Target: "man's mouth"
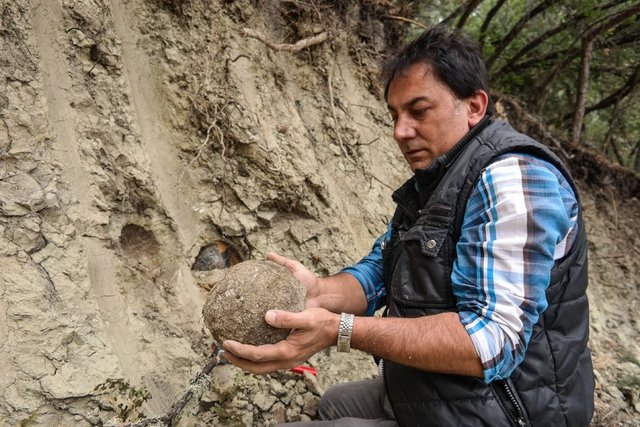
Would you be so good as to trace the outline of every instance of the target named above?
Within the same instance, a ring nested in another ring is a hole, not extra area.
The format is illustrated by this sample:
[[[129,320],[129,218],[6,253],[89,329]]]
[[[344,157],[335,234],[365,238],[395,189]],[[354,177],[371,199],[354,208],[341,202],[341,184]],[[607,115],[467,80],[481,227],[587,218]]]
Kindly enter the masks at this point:
[[[406,152],[406,156],[409,157],[414,157],[418,155],[420,155],[420,152],[421,154],[423,150],[421,149],[412,149],[414,150],[409,150]]]

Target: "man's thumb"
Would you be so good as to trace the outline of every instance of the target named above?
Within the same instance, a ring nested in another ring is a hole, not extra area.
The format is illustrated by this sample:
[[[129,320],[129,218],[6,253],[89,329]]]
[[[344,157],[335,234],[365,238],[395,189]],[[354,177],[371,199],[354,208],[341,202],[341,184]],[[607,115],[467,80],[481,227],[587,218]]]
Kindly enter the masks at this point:
[[[270,310],[265,313],[265,322],[272,326],[277,327],[279,326],[277,322],[279,321],[278,316],[276,311],[274,310]]]

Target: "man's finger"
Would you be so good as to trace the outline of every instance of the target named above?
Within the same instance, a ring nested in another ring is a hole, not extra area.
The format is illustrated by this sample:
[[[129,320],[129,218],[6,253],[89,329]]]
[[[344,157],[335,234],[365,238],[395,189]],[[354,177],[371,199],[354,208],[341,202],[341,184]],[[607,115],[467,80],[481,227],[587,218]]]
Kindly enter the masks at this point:
[[[275,344],[269,344],[257,346],[244,344],[231,340],[224,340],[223,345],[225,351],[240,358],[253,362],[262,363],[283,359],[285,349],[283,347],[283,342]]]
[[[293,260],[277,254],[273,252],[269,252],[271,253],[267,253],[266,258],[283,266],[293,273],[305,267],[297,261]]]
[[[308,315],[304,312],[297,313],[277,310],[268,310],[265,315],[265,322],[272,326],[283,329],[308,329],[310,326],[310,321]]]
[[[234,365],[242,369],[255,374],[264,374],[273,372],[282,369],[287,369],[295,365],[295,363],[291,363],[279,361],[260,363],[250,361],[239,357],[229,352],[225,352],[225,358]]]

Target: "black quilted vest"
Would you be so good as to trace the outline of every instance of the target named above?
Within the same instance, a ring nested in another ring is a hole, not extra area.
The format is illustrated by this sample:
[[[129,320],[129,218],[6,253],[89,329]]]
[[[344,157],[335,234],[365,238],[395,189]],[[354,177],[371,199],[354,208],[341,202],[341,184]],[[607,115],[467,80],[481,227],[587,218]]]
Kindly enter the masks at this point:
[[[426,372],[384,360],[384,377],[397,420],[401,426],[587,426],[593,414],[594,382],[590,353],[588,349],[587,244],[583,221],[580,216],[578,234],[569,253],[555,263],[551,273],[550,285],[546,292],[548,306],[535,326],[523,361],[508,379],[485,384],[480,378]],[[383,244],[383,272],[388,295],[386,316],[415,317],[457,310],[451,287],[451,272],[467,200],[482,171],[496,156],[508,152],[531,154],[556,166],[573,186],[573,181],[563,164],[549,149],[515,130],[507,123],[486,118],[449,152],[434,160],[427,169],[419,171],[392,196],[398,205],[392,221],[391,238]]]

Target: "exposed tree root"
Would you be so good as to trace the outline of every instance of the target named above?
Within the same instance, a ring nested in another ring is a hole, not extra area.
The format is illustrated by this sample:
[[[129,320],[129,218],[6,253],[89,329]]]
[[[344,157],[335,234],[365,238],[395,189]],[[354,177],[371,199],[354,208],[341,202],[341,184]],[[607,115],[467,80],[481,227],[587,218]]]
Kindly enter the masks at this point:
[[[162,416],[144,419],[132,424],[125,424],[124,427],[140,427],[163,426],[171,426],[174,420],[182,411],[188,403],[194,396],[202,394],[203,390],[209,386],[209,382],[208,375],[214,367],[221,363],[221,352],[216,349],[207,363],[195,377],[188,386],[179,400],[173,404],[169,410]]]
[[[294,44],[289,44],[275,43],[269,40],[262,34],[255,30],[247,28],[243,28],[240,33],[246,37],[257,39],[273,50],[280,51],[297,52],[314,45],[320,44],[328,39],[328,32],[323,32],[311,37],[300,40]]]

